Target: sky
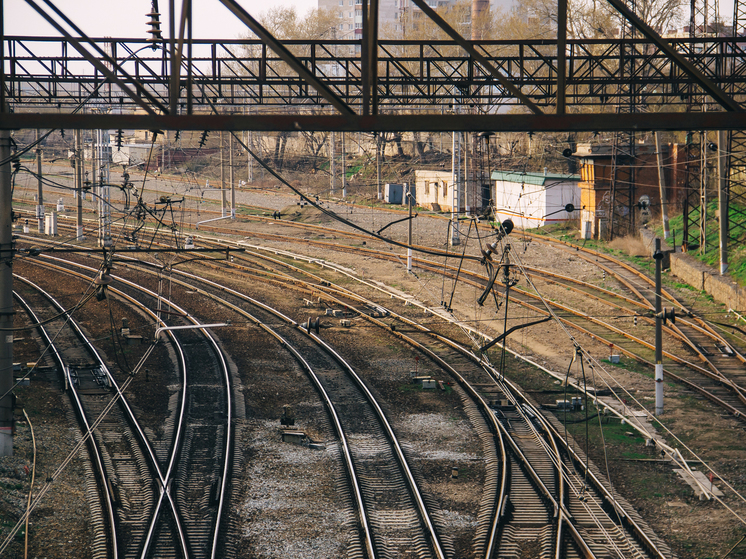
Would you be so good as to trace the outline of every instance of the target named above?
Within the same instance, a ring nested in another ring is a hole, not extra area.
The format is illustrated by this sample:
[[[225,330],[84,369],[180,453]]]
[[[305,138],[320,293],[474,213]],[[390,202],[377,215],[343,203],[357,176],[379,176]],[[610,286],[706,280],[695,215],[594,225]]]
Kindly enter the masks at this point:
[[[52,0],[53,4],[82,30],[86,35],[96,37],[120,37],[143,38],[147,36],[147,15],[151,8],[151,0]],[[234,39],[246,34],[246,27],[218,0],[192,0],[193,10],[193,37],[208,39]],[[9,35],[60,36],[39,14],[23,0],[11,0],[4,3],[4,32]],[[317,0],[236,0],[252,16],[257,17],[271,7],[281,5],[294,6],[300,14],[317,7]],[[168,0],[158,0],[164,37],[168,32]],[[175,0],[177,19],[180,12],[181,0]],[[37,4],[44,6],[43,0],[35,0]]]
[[[147,36],[146,14],[150,12],[151,0],[52,0],[60,10],[89,36],[100,37],[104,36],[113,37],[143,38]],[[212,39],[234,39],[246,34],[246,27],[223,6],[219,0],[193,0],[193,33],[195,38]],[[5,35],[59,36],[57,32],[48,24],[23,0],[11,0],[4,3]],[[317,0],[236,0],[240,5],[256,18],[271,7],[280,5],[293,6],[302,14],[317,6]],[[158,0],[164,36],[168,34],[168,10],[169,0]],[[732,20],[733,0],[720,0],[720,16],[727,21]],[[175,0],[177,18],[180,10],[181,0]],[[38,4],[43,5],[43,0],[35,0]]]

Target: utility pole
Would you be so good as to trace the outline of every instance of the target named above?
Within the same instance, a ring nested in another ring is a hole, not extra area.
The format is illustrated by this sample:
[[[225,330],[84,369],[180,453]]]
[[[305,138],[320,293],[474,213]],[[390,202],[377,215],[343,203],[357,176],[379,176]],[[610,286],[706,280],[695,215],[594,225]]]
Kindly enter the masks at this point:
[[[229,135],[229,179],[231,186],[231,198],[230,202],[231,212],[231,218],[234,219],[236,211],[236,201],[235,186],[234,177],[233,154],[234,147],[233,142],[233,134],[232,131]]]
[[[382,194],[381,171],[381,138],[380,133],[376,133],[376,162],[377,184],[377,199],[380,200],[383,198]]]
[[[220,133],[220,148],[219,152],[220,156],[220,166],[221,188],[221,216],[226,218],[226,208],[227,204],[225,182],[224,155],[224,133],[222,130]]]
[[[250,152],[247,150],[248,164],[248,182],[253,184],[253,158]],[[254,150],[253,143],[253,136],[252,131],[248,131],[248,140],[247,144],[250,150]]]
[[[81,143],[80,130],[74,130],[74,136],[75,148],[74,153],[75,175],[75,182],[74,186],[76,198],[76,239],[81,242],[84,238],[83,231],[83,206],[82,202],[83,190],[83,152]]]
[[[664,235],[664,239],[668,239],[670,235],[669,221],[667,207],[668,206],[662,156],[660,138],[660,132],[656,131],[655,134],[655,141],[657,160],[660,195],[661,213]]]
[[[335,195],[335,184],[336,180],[335,173],[336,175],[335,166],[335,133],[333,130],[330,134],[330,172],[331,182],[330,195]]]
[[[13,396],[11,392],[13,385],[13,300],[12,251],[13,247],[12,236],[12,198],[11,194],[10,131],[0,129],[0,161],[6,162],[0,167],[0,456],[13,456]],[[1,112],[5,107],[0,107]]]
[[[655,250],[653,257],[655,260],[655,311],[656,315],[655,324],[655,415],[658,416],[663,413],[663,376],[662,353],[662,324],[663,320],[662,311],[661,282],[662,263],[663,255],[661,251],[661,242],[660,238],[655,238]]]
[[[459,194],[461,162],[461,133],[453,132],[452,135],[452,199],[451,222],[451,235],[450,242],[452,246],[456,246],[460,244],[460,238],[458,217],[459,213]]]
[[[90,183],[91,192],[93,192],[97,183],[96,164],[96,151],[95,130],[91,130],[90,159]],[[81,160],[85,159],[84,158],[84,153],[85,152],[81,151]]]
[[[411,191],[411,187],[409,184],[405,184],[405,186],[408,204],[408,238],[407,261],[407,272],[412,274],[412,205],[413,199]]]
[[[99,246],[108,247],[112,246],[111,231],[111,198],[109,182],[110,182],[110,169],[109,160],[110,154],[108,137],[110,136],[108,130],[96,130],[97,138],[97,159],[99,163],[98,175],[99,181],[99,191],[98,206],[100,209],[99,240]]]
[[[718,132],[718,147],[719,151],[718,162],[719,186],[718,192],[719,200],[719,231],[720,253],[720,275],[725,275],[728,270],[728,250],[729,225],[728,182],[727,161],[728,153],[726,141],[726,133],[722,130]]]
[[[43,235],[44,231],[44,212],[42,173],[42,151],[40,145],[37,143],[36,152],[37,174],[38,185],[37,183],[37,202],[36,213],[38,224],[38,232]],[[40,136],[40,132],[37,128],[36,133],[36,140],[38,143]]]
[[[342,170],[342,195],[345,199],[347,194],[346,169],[346,162],[345,139],[345,132],[341,132],[341,148]]]

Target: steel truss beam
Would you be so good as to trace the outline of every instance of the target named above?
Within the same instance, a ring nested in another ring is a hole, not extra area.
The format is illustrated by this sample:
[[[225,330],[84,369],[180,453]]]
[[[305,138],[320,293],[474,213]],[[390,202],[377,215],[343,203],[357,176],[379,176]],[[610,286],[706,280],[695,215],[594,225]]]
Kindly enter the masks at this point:
[[[746,113],[701,113],[571,114],[562,115],[496,114],[479,115],[469,114],[389,114],[351,117],[312,114],[280,115],[225,115],[195,114],[191,115],[94,114],[22,113],[0,114],[0,129],[48,129],[52,128],[73,129],[141,129],[165,130],[288,131],[306,130],[321,131],[368,131],[372,132],[411,131],[449,132],[455,130],[520,132],[537,131],[597,131],[640,130],[680,131],[690,129],[720,129],[725,130],[746,129]]]
[[[379,113],[406,113],[412,118],[430,111],[429,119],[440,121],[443,109],[459,104],[471,106],[478,112],[495,115],[521,103],[454,41],[371,41],[365,61],[355,52],[361,41],[290,41],[283,43],[302,65],[359,116],[367,103],[369,116]],[[606,112],[633,96],[645,111],[684,109],[693,94],[714,105],[714,99],[653,43],[644,39],[567,40],[565,57],[558,57],[555,41],[485,41],[472,43],[493,67],[538,106],[552,108],[564,97],[557,92],[557,67],[564,62],[567,70],[564,82],[566,110],[597,115],[600,120],[609,122]],[[314,126],[308,114],[329,111],[330,102],[260,41],[214,41],[186,39],[183,44],[194,52],[189,59],[193,71],[185,76],[167,68],[170,58],[168,46],[153,52],[144,40],[90,39],[107,55],[97,59],[117,77],[128,75],[163,106],[177,108],[182,117],[192,102],[196,113],[215,103],[221,112],[233,113],[251,109],[252,113],[296,112],[302,126]],[[6,37],[4,42],[6,99],[16,113],[54,107],[63,112],[72,110],[92,95],[92,102],[126,112],[135,109],[144,98],[132,97],[81,55],[77,55],[73,43],[63,38]],[[746,95],[746,71],[728,72],[728,68],[741,68],[746,55],[744,44],[733,38],[679,39],[670,44],[719,88],[726,88],[735,97]],[[608,129],[601,125],[559,126],[563,130]],[[470,130],[469,115],[461,114],[455,129]],[[620,60],[632,61],[633,75],[620,71]],[[418,129],[447,130],[445,125],[433,123],[431,127],[417,125]],[[272,128],[261,122],[247,129],[267,130]],[[360,129],[360,117],[353,114],[354,130]],[[632,128],[651,128],[633,121]],[[687,128],[668,124],[662,129]],[[186,130],[190,125],[171,125]],[[175,80],[180,91],[173,92]]]

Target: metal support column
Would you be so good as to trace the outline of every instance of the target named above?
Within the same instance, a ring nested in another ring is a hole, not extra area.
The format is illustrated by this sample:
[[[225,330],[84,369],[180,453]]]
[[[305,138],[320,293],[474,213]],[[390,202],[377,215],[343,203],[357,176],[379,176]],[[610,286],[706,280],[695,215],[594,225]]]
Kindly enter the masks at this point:
[[[13,452],[13,396],[11,392],[13,384],[13,303],[12,248],[12,214],[10,146],[10,131],[0,129],[0,160],[5,162],[0,168],[0,398],[0,456],[11,456]]]
[[[36,214],[38,225],[38,232],[43,235],[44,232],[44,221],[45,217],[43,197],[42,168],[42,151],[40,145],[37,143],[36,152],[37,174],[37,199]],[[36,140],[38,143],[40,136],[40,132],[37,128],[36,133]]]

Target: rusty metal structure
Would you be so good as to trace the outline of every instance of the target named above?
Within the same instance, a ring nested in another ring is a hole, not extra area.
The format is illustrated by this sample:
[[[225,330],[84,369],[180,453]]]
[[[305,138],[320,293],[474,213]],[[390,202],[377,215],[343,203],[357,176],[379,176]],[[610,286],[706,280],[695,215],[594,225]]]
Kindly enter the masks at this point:
[[[13,254],[11,202],[11,129],[106,129],[264,131],[466,131],[470,132],[543,131],[733,130],[731,152],[742,155],[746,150],[746,115],[740,102],[746,93],[746,44],[739,34],[743,20],[740,2],[736,1],[735,37],[710,36],[666,39],[638,17],[626,0],[606,0],[636,33],[616,38],[569,39],[567,35],[567,0],[557,0],[557,37],[523,41],[467,40],[422,0],[411,1],[448,36],[448,40],[380,40],[378,30],[378,0],[362,0],[362,34],[358,40],[279,41],[235,0],[219,0],[256,39],[227,41],[192,36],[192,4],[200,0],[182,0],[177,22],[175,0],[169,0],[168,22],[159,22],[157,1],[152,3],[149,39],[89,37],[50,0],[25,0],[58,34],[53,37],[13,36],[0,24],[0,259],[10,265]],[[12,336],[5,335],[0,352],[0,455],[12,450],[11,430]],[[10,266],[0,266],[0,330],[13,328]],[[746,164],[731,157],[731,194],[743,202],[744,189],[734,181],[743,180]],[[681,114],[695,96],[708,110]],[[632,101],[647,112],[618,110]],[[732,233],[743,229],[746,219],[730,228]],[[94,104],[96,111],[83,110]]]
[[[466,41],[422,0],[414,3],[452,38],[440,41],[385,41],[377,39],[376,0],[365,0],[362,40],[278,41],[234,0],[220,0],[258,39],[251,41],[215,41],[191,37],[190,3],[186,1],[179,25],[172,19],[160,39],[89,38],[49,2],[26,1],[60,32],[58,37],[26,37],[3,35],[0,57],[4,68],[0,101],[8,110],[0,115],[0,128],[142,128],[212,130],[451,130],[488,131],[742,129],[746,121],[737,98],[746,86],[743,73],[729,71],[744,59],[744,45],[738,38],[718,37],[665,40],[639,18],[620,0],[608,0],[636,29],[635,38],[575,40],[560,32],[557,39],[514,41]],[[715,110],[687,116],[685,124],[675,106],[686,107],[690,94],[702,97]],[[616,113],[615,108],[633,97],[651,109],[648,113]],[[108,113],[90,114],[73,113],[74,108],[92,100],[112,108]],[[442,111],[443,107],[452,107],[456,96],[479,110],[466,112]],[[55,21],[55,17],[65,19],[76,35]],[[505,112],[512,107],[522,108],[517,114]],[[625,71],[620,60],[635,72]]]

